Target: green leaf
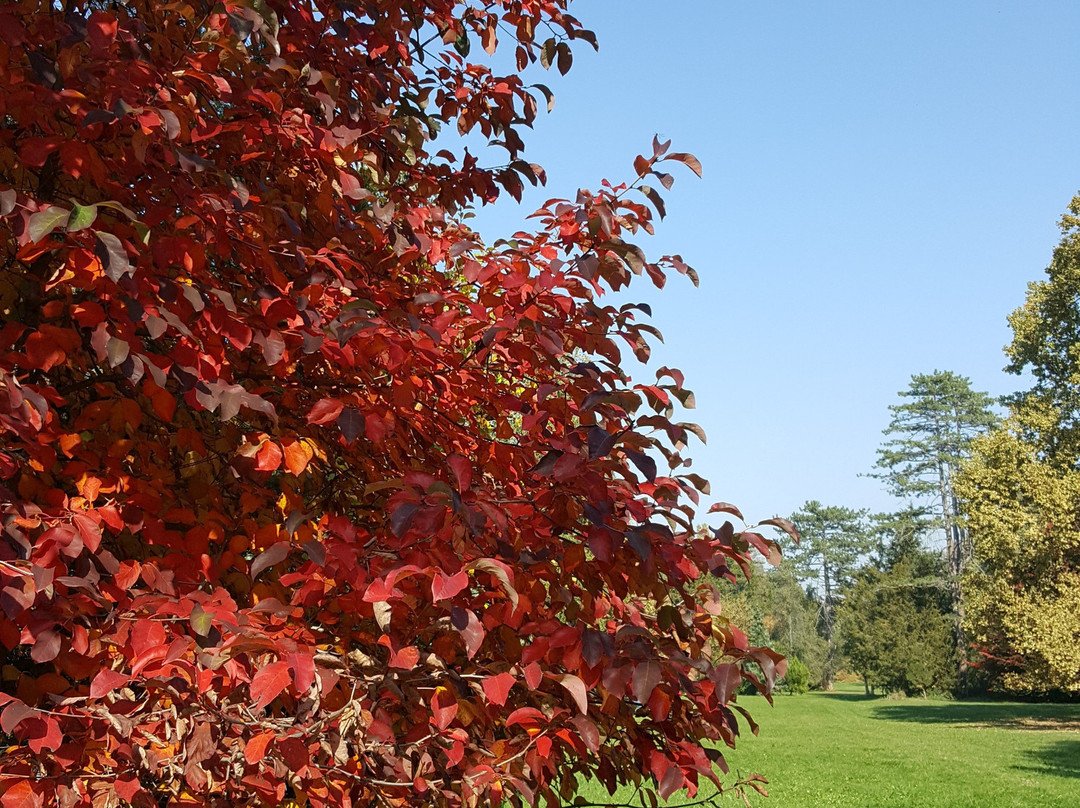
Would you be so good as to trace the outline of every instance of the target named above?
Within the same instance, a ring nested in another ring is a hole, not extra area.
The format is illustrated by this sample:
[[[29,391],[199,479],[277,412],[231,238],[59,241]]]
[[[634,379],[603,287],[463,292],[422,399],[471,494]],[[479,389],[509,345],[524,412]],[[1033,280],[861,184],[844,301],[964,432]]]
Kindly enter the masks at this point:
[[[192,609],[189,620],[190,624],[192,628],[198,636],[204,637],[208,635],[212,626],[212,617],[208,612],[204,611],[200,604],[196,604]]]
[[[97,205],[92,205],[84,206],[79,204],[75,204],[71,212],[67,225],[68,232],[74,232],[82,230],[90,226],[95,220],[97,216]]]
[[[68,210],[57,206],[53,206],[45,210],[40,211],[32,215],[29,219],[27,231],[30,241],[35,243],[68,221],[70,214]]]

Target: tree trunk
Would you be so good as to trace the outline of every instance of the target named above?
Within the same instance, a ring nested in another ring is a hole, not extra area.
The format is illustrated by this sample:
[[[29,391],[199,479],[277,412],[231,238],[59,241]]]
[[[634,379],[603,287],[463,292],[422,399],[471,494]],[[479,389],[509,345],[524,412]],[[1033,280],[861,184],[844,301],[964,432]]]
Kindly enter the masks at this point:
[[[831,587],[828,562],[827,556],[823,555],[823,572],[825,593],[824,598],[825,636],[827,643],[827,656],[824,677],[822,684],[824,690],[832,691],[834,687],[835,647],[833,637],[831,593]]]
[[[938,482],[941,493],[941,513],[945,529],[946,555],[948,559],[949,595],[956,624],[955,641],[953,650],[956,655],[956,689],[961,696],[968,692],[968,684],[967,633],[964,629],[964,594],[960,587],[960,577],[967,565],[965,555],[965,539],[956,520],[959,513],[959,504],[952,495],[948,467],[944,462],[938,460]]]

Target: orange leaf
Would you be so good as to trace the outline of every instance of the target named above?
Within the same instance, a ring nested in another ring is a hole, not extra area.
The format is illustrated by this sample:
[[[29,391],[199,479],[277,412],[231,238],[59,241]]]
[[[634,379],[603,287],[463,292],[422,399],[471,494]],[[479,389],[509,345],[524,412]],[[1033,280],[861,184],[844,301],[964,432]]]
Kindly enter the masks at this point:
[[[78,433],[63,434],[59,440],[61,449],[67,457],[72,457],[72,450],[82,442],[81,435]]]
[[[267,750],[275,735],[272,731],[265,731],[250,739],[245,746],[244,751],[245,760],[250,764],[254,764],[260,761],[265,757]]]
[[[281,444],[284,454],[284,461],[287,469],[295,476],[299,476],[304,470],[314,455],[312,449],[303,441],[293,441]]]

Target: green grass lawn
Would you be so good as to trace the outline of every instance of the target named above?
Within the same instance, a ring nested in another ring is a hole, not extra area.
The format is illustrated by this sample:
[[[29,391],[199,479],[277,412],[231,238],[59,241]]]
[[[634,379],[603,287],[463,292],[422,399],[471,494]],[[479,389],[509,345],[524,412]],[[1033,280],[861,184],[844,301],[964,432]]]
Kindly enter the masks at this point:
[[[748,708],[762,729],[756,739],[746,730],[737,749],[726,754],[733,774],[759,772],[769,778],[769,798],[750,793],[751,804],[758,808],[1015,808],[1080,808],[1080,705],[869,698],[862,695],[862,687],[842,686],[836,692],[776,697],[772,708],[760,697],[740,697],[739,704]],[[582,789],[583,796],[597,803],[607,798],[605,790],[589,785]],[[721,805],[742,805],[730,796]]]

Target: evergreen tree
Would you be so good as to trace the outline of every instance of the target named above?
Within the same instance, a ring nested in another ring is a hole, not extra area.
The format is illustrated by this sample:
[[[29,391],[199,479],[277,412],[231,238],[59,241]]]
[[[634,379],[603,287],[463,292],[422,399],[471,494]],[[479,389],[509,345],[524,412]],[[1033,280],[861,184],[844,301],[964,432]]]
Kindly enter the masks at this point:
[[[960,509],[954,483],[958,468],[970,451],[972,439],[996,426],[998,420],[993,410],[993,400],[985,393],[972,390],[969,378],[947,371],[936,371],[930,374],[913,374],[908,390],[899,392],[904,403],[891,406],[892,420],[883,433],[889,438],[878,451],[878,478],[884,480],[893,494],[907,501],[925,506],[933,518],[933,524],[945,534],[946,568],[957,626],[956,645],[961,689],[965,688],[967,664],[967,642],[963,627],[965,608],[959,579],[971,560],[971,541],[960,520]]]
[[[792,515],[791,519],[796,525],[802,537],[801,544],[788,547],[785,552],[791,556],[797,576],[820,593],[822,630],[828,649],[822,684],[825,689],[831,689],[836,669],[836,646],[834,634],[835,608],[839,590],[851,580],[860,558],[871,550],[871,542],[866,523],[866,512],[838,506],[826,506],[815,500],[806,502],[801,510]]]
[[[855,669],[862,675],[868,691],[878,687],[891,692],[945,691],[951,689],[957,677],[953,660],[954,628],[942,559],[939,555],[923,550],[921,539],[928,525],[917,511],[906,510],[901,513],[877,516],[878,529],[884,540],[877,562],[860,570],[853,585],[845,593],[838,615],[842,649]]]

